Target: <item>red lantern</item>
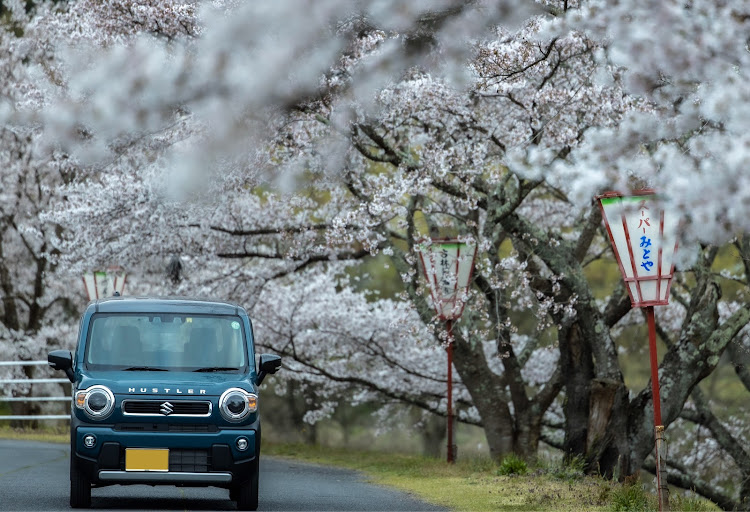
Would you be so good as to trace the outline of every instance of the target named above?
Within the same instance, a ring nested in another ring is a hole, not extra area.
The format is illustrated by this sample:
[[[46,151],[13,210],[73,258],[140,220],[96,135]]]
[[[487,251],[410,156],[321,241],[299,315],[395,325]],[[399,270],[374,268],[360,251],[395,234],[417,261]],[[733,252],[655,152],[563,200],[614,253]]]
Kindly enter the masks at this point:
[[[653,190],[637,190],[630,197],[614,192],[609,192],[597,197],[620,270],[627,287],[633,307],[642,307],[668,304],[670,288],[674,270],[674,258],[677,247],[676,235],[678,224],[678,216],[662,208],[660,199]]]
[[[419,248],[419,252],[426,278],[437,315],[440,319],[445,321],[458,319],[462,314],[464,307],[464,298],[470,283],[476,251],[476,245],[460,241],[456,239],[434,239],[428,244],[422,244]]]

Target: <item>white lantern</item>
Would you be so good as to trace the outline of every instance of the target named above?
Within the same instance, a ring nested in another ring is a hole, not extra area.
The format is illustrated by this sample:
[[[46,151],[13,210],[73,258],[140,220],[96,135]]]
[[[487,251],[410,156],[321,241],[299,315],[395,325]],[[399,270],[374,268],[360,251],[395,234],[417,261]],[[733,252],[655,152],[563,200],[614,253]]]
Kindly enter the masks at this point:
[[[616,192],[609,192],[597,197],[600,203],[604,220],[617,261],[631,299],[632,307],[642,307],[668,304],[672,277],[674,272],[674,258],[677,247],[677,231],[679,220],[677,215],[663,208],[659,196],[651,189],[634,191],[632,196],[625,196]]]
[[[106,271],[99,271],[84,273],[83,278],[84,286],[86,290],[89,300],[94,300],[107,297],[112,296],[116,293],[122,295],[124,290],[126,275],[119,267],[111,267]]]
[[[466,294],[471,278],[476,250],[476,244],[464,242],[454,239],[434,239],[427,243],[421,244],[418,249],[434,305],[439,318],[443,320],[455,320],[460,318],[464,308]]]

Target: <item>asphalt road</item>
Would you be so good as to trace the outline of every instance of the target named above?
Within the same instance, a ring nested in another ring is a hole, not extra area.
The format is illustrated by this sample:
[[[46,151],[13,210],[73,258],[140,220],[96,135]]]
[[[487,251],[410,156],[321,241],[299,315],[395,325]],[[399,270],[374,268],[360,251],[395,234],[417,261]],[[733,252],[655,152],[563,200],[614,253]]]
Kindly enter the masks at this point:
[[[366,483],[361,474],[348,470],[301,463],[266,456],[261,458],[259,510],[318,511],[426,511],[442,509],[417,500],[405,493]],[[68,510],[69,476],[69,447],[61,444],[20,441],[0,440],[0,511],[43,511]],[[93,488],[91,510],[236,510],[235,503],[229,499],[227,490],[215,488],[179,488],[172,486],[116,485],[102,488]]]

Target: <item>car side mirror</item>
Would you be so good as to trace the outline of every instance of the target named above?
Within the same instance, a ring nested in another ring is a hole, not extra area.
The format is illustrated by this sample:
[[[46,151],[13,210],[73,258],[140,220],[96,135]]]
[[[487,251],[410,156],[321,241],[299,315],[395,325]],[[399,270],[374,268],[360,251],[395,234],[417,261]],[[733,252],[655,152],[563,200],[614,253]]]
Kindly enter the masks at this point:
[[[49,352],[48,356],[48,364],[52,369],[57,370],[64,371],[66,375],[71,382],[75,382],[75,376],[72,369],[73,361],[71,352],[66,350],[57,350]]]
[[[280,369],[282,362],[280,356],[268,354],[262,354],[260,357],[259,371],[256,380],[256,385],[260,385],[267,374],[275,374]]]

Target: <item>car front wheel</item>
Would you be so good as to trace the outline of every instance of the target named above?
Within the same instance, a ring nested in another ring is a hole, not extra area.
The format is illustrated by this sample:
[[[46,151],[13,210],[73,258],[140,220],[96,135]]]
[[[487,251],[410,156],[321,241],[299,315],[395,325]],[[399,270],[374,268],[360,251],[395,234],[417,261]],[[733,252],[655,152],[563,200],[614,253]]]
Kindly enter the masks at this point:
[[[251,471],[249,476],[249,480],[241,484],[230,491],[230,496],[234,495],[237,502],[237,506],[238,510],[248,511],[255,511],[258,507],[259,470],[259,455],[257,455],[251,466]]]
[[[78,468],[71,458],[70,473],[70,506],[73,508],[89,508],[91,504],[91,483],[87,475]]]

